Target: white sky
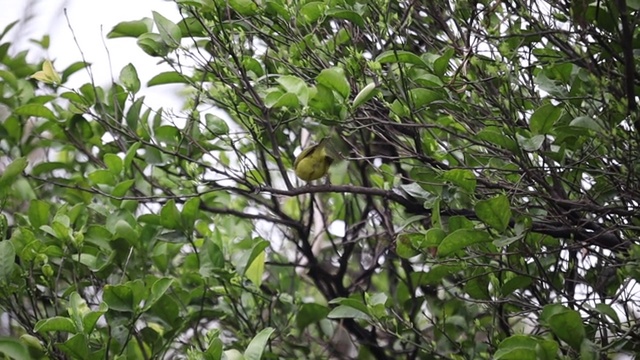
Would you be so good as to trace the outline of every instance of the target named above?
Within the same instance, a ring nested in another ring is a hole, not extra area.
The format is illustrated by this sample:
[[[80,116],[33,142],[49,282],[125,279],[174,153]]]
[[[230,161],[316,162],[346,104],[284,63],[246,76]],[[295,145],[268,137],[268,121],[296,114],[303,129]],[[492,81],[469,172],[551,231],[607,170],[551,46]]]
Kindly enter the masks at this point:
[[[81,61],[81,49],[87,61],[91,63],[95,81],[97,85],[108,87],[112,78],[117,79],[121,69],[130,62],[134,65],[143,84],[157,73],[170,70],[165,64],[158,65],[158,58],[153,58],[145,54],[136,44],[136,39],[128,38],[106,39],[106,35],[118,23],[123,21],[138,20],[144,17],[152,17],[152,11],[156,11],[177,23],[181,19],[174,2],[159,0],[39,0],[35,1],[21,0],[0,0],[0,31],[13,21],[22,18],[27,14],[35,16],[22,26],[18,23],[5,39],[13,42],[12,55],[21,50],[30,49],[29,59],[36,60],[45,57],[54,60],[54,66],[58,71],[77,61]],[[174,94],[179,87],[163,85],[142,90],[139,95],[146,95],[146,104],[154,108],[160,107],[173,108],[178,113],[183,102]],[[70,78],[68,87],[77,87],[89,81],[89,74],[85,71],[79,71]],[[48,53],[42,51],[28,39],[41,39],[44,34],[51,35],[51,44]],[[65,8],[80,48],[76,45],[64,13]],[[34,4],[27,12],[24,8],[32,3]]]

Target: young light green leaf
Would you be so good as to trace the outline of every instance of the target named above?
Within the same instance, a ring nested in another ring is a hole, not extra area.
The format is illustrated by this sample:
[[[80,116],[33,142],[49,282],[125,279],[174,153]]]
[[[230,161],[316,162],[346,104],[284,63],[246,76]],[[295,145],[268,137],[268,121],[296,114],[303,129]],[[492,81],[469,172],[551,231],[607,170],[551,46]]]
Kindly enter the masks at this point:
[[[47,83],[52,84],[60,84],[62,81],[60,74],[55,70],[51,61],[46,59],[43,63],[43,69],[33,74],[31,78]]]
[[[338,67],[334,67],[332,68],[324,69],[316,78],[317,82],[335,91],[339,94],[346,100],[349,96],[351,91],[349,82],[346,77],[343,69]]]
[[[353,101],[352,105],[352,109],[354,110],[375,96],[377,92],[375,83],[372,82],[367,85],[358,93]]]
[[[306,83],[301,79],[295,76],[286,75],[276,78],[276,81],[289,93],[295,94],[299,101],[303,106],[307,105],[309,98],[309,89]]]

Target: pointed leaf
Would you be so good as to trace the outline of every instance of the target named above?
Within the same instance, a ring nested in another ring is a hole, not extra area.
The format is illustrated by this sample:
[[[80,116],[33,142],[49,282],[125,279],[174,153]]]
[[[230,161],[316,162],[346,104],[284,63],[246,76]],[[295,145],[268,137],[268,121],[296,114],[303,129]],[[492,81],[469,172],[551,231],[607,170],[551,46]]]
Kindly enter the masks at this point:
[[[246,349],[244,353],[244,360],[261,360],[264,350],[271,335],[275,330],[274,328],[265,328],[256,335],[251,341]]]
[[[437,255],[443,257],[454,253],[467,247],[474,244],[492,241],[490,235],[485,231],[473,229],[460,229],[453,232],[443,239],[438,248]]]
[[[346,77],[342,68],[336,67],[331,68],[322,70],[320,74],[316,77],[316,81],[321,84],[335,91],[339,94],[345,99],[349,97],[351,89],[350,90],[350,85]]]
[[[136,38],[143,34],[151,31],[153,27],[153,20],[146,17],[140,20],[120,22],[107,34],[107,38],[130,37],[134,37]]]
[[[512,215],[508,198],[504,195],[499,195],[491,199],[478,201],[474,209],[478,217],[487,224],[500,232],[504,232],[508,226]]]
[[[549,133],[555,123],[560,117],[562,113],[562,108],[551,104],[545,104],[536,109],[532,115],[530,121],[530,125],[531,131],[535,134],[545,134]]]
[[[157,12],[153,11],[153,18],[161,37],[165,44],[172,48],[176,48],[180,46],[180,42],[182,37],[181,31],[179,27],[171,21]]]

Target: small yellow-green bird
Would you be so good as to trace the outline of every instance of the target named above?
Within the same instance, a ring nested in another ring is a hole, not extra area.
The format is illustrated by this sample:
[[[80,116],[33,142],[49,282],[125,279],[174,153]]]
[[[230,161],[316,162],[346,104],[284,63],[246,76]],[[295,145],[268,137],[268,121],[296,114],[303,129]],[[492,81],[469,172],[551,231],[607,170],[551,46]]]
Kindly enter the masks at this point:
[[[330,166],[334,159],[326,153],[326,145],[329,138],[325,136],[320,142],[305,149],[297,156],[294,162],[295,175],[302,180],[309,182],[320,178],[326,175]]]

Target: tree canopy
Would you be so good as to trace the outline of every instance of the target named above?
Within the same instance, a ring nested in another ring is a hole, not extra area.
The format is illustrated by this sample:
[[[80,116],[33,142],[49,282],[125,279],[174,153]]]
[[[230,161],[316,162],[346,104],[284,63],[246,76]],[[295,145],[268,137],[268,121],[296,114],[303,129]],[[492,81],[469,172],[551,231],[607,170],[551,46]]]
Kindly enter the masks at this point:
[[[184,84],[184,109],[147,107],[134,61],[120,70],[114,84],[104,88],[92,82],[83,59],[61,70],[47,58],[35,63],[4,39],[14,22],[0,36],[0,150],[3,154],[0,192],[0,307],[7,315],[9,337],[0,338],[0,352],[17,359],[156,358],[219,359],[595,359],[640,351],[638,312],[640,181],[640,124],[636,91],[640,91],[640,2],[628,0],[576,1],[214,0],[175,0],[183,19],[175,24],[157,11],[142,19],[123,19],[106,37],[136,40],[141,54],[170,65],[173,71],[159,73],[144,85]],[[292,164],[302,149],[326,137],[333,161],[328,177],[308,184],[295,177]],[[66,85],[70,76],[87,77],[87,83],[74,89]],[[33,44],[47,48],[48,37]]]

